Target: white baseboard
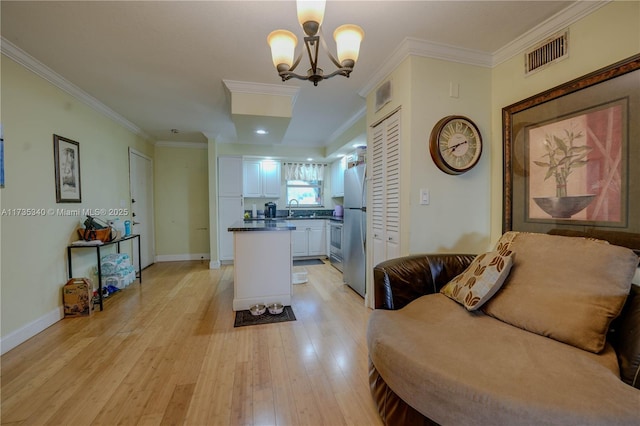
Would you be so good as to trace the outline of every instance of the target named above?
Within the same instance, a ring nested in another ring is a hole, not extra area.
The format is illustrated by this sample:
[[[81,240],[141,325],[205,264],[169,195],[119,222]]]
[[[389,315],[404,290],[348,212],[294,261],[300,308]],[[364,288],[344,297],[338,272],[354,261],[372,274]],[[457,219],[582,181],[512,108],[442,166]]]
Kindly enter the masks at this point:
[[[200,260],[210,260],[210,253],[195,253],[193,254],[186,254],[164,255],[155,255],[155,261],[158,262],[185,261]]]
[[[220,261],[218,260],[212,261],[214,260],[210,261],[209,266],[210,269],[220,269],[221,265]]]
[[[0,354],[2,355],[29,339],[64,318],[64,311],[62,306],[59,307],[41,317],[1,338],[0,341]]]

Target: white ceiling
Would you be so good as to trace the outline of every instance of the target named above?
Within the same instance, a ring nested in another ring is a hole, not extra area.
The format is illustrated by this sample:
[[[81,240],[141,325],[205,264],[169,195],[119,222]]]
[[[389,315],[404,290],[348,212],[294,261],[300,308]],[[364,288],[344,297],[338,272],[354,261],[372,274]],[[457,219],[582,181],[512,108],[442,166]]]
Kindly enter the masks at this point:
[[[328,1],[323,26],[325,34],[330,37],[336,27],[345,23],[358,24],[366,31],[359,60],[350,78],[338,77],[320,82],[316,88],[308,81],[293,80],[281,82],[271,62],[266,36],[276,28],[290,29],[302,39],[302,31],[297,22],[295,1],[122,1],[42,2],[1,0],[1,34],[5,43],[25,52],[131,123],[155,141],[206,142],[208,136],[224,143],[252,143],[256,141],[238,140],[231,117],[230,96],[222,80],[292,86],[300,87],[289,126],[281,143],[288,146],[315,147],[329,145],[356,118],[363,115],[365,96],[393,65],[390,60],[407,37],[414,42],[425,41],[432,48],[458,48],[490,66],[507,47],[551,18],[565,15],[578,3],[573,1]],[[321,66],[330,69],[327,57],[320,57]],[[326,41],[333,50],[332,38]],[[180,129],[174,135],[170,129]]]

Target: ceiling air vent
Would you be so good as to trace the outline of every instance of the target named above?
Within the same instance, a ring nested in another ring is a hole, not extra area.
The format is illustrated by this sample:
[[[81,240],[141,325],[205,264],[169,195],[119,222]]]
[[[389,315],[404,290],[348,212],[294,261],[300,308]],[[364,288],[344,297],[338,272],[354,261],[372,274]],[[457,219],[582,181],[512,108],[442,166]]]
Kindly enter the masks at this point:
[[[525,74],[527,75],[540,70],[552,63],[559,61],[568,57],[568,31],[564,31],[549,38],[525,52]]]

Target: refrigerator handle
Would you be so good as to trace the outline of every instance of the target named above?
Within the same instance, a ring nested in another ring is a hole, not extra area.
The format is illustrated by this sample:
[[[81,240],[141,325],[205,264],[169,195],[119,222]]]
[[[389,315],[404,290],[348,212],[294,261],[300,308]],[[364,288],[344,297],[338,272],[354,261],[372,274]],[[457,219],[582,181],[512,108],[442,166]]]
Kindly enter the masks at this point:
[[[366,183],[367,179],[366,174],[366,163],[363,168],[363,174],[361,190],[361,201],[360,206],[362,207],[366,207]]]
[[[364,219],[360,221],[360,227],[362,246],[363,252],[366,257],[366,208],[363,212]]]

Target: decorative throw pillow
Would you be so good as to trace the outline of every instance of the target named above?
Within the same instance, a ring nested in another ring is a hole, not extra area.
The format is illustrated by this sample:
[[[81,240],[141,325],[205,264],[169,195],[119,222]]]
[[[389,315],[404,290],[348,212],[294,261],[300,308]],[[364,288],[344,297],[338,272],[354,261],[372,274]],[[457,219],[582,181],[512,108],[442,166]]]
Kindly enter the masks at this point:
[[[442,288],[440,292],[455,301],[463,305],[467,310],[472,311],[478,309],[498,291],[509,274],[513,263],[513,253],[505,247],[504,249],[479,255],[474,260],[463,273],[457,276]]]
[[[498,243],[498,247],[506,247],[516,255],[514,266],[500,292],[482,307],[483,312],[502,321],[537,334],[551,338],[597,354],[604,349],[607,331],[612,320],[618,316],[629,293],[631,282],[638,263],[638,257],[631,250],[602,241],[585,238],[519,232],[506,232]]]

